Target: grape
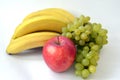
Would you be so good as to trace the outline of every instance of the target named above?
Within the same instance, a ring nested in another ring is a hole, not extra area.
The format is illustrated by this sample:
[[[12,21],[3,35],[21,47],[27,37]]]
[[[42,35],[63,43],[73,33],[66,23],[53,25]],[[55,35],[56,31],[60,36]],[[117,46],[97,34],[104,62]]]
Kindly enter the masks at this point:
[[[86,23],[90,21],[90,17],[88,15],[86,18],[85,16],[84,22]]]
[[[102,41],[103,45],[108,43],[107,38],[107,36],[103,36],[103,43]]]
[[[84,24],[85,16],[83,15],[82,14],[79,18],[79,22],[83,24],[82,25]]]
[[[75,36],[75,40],[77,41],[81,39],[80,38],[79,36]]]
[[[62,28],[62,36],[63,36],[67,37],[73,41],[77,49],[76,49],[77,51],[75,61],[75,66],[74,64],[75,70],[76,77],[77,76],[81,76],[82,78],[86,78],[91,74],[95,73],[96,71],[97,64],[100,57],[100,50],[104,45],[108,43],[107,37],[107,33],[108,33],[107,29],[102,28],[102,25],[99,23],[91,23],[90,21],[90,17],[88,16],[81,15],[81,16],[75,19],[73,23],[68,24],[67,26]]]
[[[79,70],[75,70],[75,75],[77,76],[81,76],[81,71]]]
[[[90,60],[90,64],[95,65],[96,67],[97,63],[94,57],[93,56]]]
[[[66,35],[66,37],[71,38],[72,36],[73,35],[69,32],[67,32]]]
[[[90,65],[89,68],[88,68],[90,73],[95,73],[96,71],[96,67],[94,65]]]
[[[81,75],[83,78],[87,78],[89,76],[90,72],[86,69],[84,69],[83,71],[82,69]]]
[[[94,42],[89,42],[89,46],[92,47],[94,44]]]
[[[73,26],[73,27],[69,27],[69,32],[75,31],[76,30],[76,27]],[[71,25],[72,26],[72,25]]]
[[[81,62],[83,58],[83,55],[82,54],[78,54],[76,58],[76,62]]]
[[[79,45],[83,46],[84,44],[85,46],[85,41],[83,40],[79,40]]]
[[[94,55],[95,53],[95,51],[94,50],[90,50],[88,54],[90,54]]]
[[[90,31],[91,33],[92,28],[91,24],[86,24],[85,26],[85,30],[88,31]]]
[[[94,58],[97,62],[99,59],[99,55],[97,53],[95,56],[94,54]]]
[[[94,45],[91,47],[91,51],[92,50],[98,51],[99,50],[99,46],[98,45]]]
[[[94,32],[98,32],[101,28],[99,25],[95,24],[93,26],[93,30]]]
[[[80,32],[84,32],[85,31],[85,27],[81,26],[79,28]]]
[[[103,37],[99,36],[98,35],[95,39],[95,42],[100,45],[101,44],[103,44]]]
[[[89,60],[86,58],[82,60],[82,65],[87,66],[89,65]]]
[[[88,35],[92,32],[88,30],[87,30],[84,32]]]
[[[103,29],[100,29],[98,33],[99,33],[100,36],[105,36],[107,34],[107,30]]]
[[[76,70],[80,70],[84,69],[84,66],[81,64],[79,63],[77,63],[76,62],[75,67]]]
[[[82,40],[86,40],[88,38],[86,33],[82,33],[80,37],[81,37]]]
[[[84,50],[82,51],[81,52],[81,53],[85,58],[88,53],[88,51]]]
[[[92,38],[96,38],[97,36],[97,32],[92,32],[91,35]]]
[[[89,52],[86,56],[87,59],[91,59],[93,56],[94,55],[90,53]]]
[[[76,28],[78,28],[80,25],[79,21],[78,23],[79,18],[75,18],[74,22],[73,23]]]
[[[76,29],[74,33],[76,34],[74,35],[80,35],[80,30],[78,29]]]
[[[89,47],[87,46],[83,47],[83,51],[84,50],[88,52],[89,51]]]

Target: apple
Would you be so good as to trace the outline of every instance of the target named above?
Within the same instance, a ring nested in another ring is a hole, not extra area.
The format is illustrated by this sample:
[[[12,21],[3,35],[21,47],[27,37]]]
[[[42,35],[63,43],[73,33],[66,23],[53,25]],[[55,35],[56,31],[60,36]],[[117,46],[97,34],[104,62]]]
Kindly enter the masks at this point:
[[[76,48],[73,42],[69,39],[63,36],[58,36],[56,37],[55,37],[47,41],[44,46],[42,52],[43,57],[45,61],[49,68],[56,72],[63,72],[70,68],[74,61],[76,54]]]

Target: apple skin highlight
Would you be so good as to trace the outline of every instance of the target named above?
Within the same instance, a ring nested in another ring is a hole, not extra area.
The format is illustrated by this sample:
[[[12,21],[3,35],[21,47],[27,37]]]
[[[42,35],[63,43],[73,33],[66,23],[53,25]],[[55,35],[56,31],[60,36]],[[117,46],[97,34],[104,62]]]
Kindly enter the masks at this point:
[[[44,46],[42,51],[43,57],[45,61],[45,62],[48,66],[48,67],[54,71],[55,72],[63,72],[70,68],[73,63],[75,59],[76,53],[76,48],[73,42],[69,39],[65,37],[61,36],[56,36],[58,37],[55,37],[47,41]]]

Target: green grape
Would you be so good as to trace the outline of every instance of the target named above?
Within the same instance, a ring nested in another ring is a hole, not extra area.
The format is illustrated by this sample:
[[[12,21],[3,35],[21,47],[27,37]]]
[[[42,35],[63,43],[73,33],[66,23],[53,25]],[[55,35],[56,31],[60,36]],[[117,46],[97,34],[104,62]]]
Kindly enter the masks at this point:
[[[79,28],[80,32],[84,32],[85,31],[85,27],[81,26]]]
[[[102,25],[100,23],[96,25],[99,27],[100,30],[102,27]]]
[[[101,28],[101,27],[97,25],[99,24],[94,24],[96,25],[93,25],[93,30],[94,32],[98,32]]]
[[[88,52],[89,51],[89,47],[88,46],[84,46],[83,49],[84,50]]]
[[[80,15],[79,19],[83,19],[84,21],[85,16],[84,15]]]
[[[74,31],[75,35],[80,35],[80,31],[81,30],[77,29]]]
[[[95,51],[94,50],[90,50],[88,54],[90,54],[95,55]]]
[[[71,25],[71,27],[69,27],[69,32],[72,32],[76,30],[76,26],[75,28],[74,25]]]
[[[85,58],[88,53],[88,51],[84,50],[82,51],[81,52],[81,53]]]
[[[87,30],[84,32],[88,35],[91,34],[91,31]]]
[[[87,78],[90,74],[89,70],[87,69],[83,69],[81,73],[81,75],[83,78]]]
[[[80,37],[82,40],[86,40],[88,37],[86,33],[82,33]]]
[[[83,55],[82,54],[78,54],[76,57],[76,62],[81,62],[83,59]]]
[[[102,37],[103,41],[103,43],[102,41],[103,45],[108,43],[106,34],[105,36]]]
[[[99,50],[99,46],[97,45],[93,45],[91,48],[91,50],[98,51]]]
[[[88,16],[86,16],[84,20],[85,24],[86,23],[90,21],[90,17]]]
[[[90,73],[95,73],[96,71],[96,66],[92,65],[90,65],[88,69]]]
[[[82,15],[79,17],[79,22],[82,23],[84,23],[85,17],[86,16]]]
[[[91,59],[95,54],[95,51],[92,50],[90,51],[89,52],[86,56],[87,59]]]
[[[67,36],[65,37],[72,38],[72,34],[69,32],[67,32],[66,35]]]
[[[89,42],[89,47],[92,47],[94,44],[94,42]]]
[[[73,23],[75,26],[78,22],[79,18],[75,18]]]
[[[98,33],[99,33],[100,36],[105,36],[107,34],[107,30],[105,29],[100,29]]]
[[[97,62],[99,59],[99,54],[98,53],[94,55],[94,58]]]
[[[75,69],[78,70],[83,70],[84,68],[84,66],[80,63],[75,63]]]
[[[90,40],[89,35],[85,41],[86,42],[89,42]],[[86,44],[87,44],[88,43],[86,43]]]
[[[101,37],[103,37],[103,39],[107,39],[108,37],[109,36],[105,35]]]
[[[87,59],[91,59],[93,56],[94,55],[90,53],[89,52],[86,56]]]
[[[92,26],[97,25],[97,23],[92,23]]]
[[[85,46],[85,41],[83,40],[79,40],[79,45],[83,46],[84,44]]]
[[[107,44],[109,42],[107,40],[103,40],[103,45]]]
[[[90,64],[96,66],[97,64],[97,63],[94,57],[93,56],[90,60]]]
[[[75,70],[75,75],[77,76],[81,76],[81,71],[79,70]]]
[[[91,24],[86,24],[85,26],[85,30],[90,31],[92,31],[92,27]]]
[[[95,42],[98,44],[103,44],[103,38],[101,36],[97,36],[95,39]]]
[[[85,57],[82,61],[82,65],[87,66],[89,65],[89,60],[86,58]]]
[[[76,41],[80,40],[80,37],[76,35],[75,38]]]
[[[92,38],[96,38],[98,34],[96,33],[98,32],[92,32],[91,35]]]

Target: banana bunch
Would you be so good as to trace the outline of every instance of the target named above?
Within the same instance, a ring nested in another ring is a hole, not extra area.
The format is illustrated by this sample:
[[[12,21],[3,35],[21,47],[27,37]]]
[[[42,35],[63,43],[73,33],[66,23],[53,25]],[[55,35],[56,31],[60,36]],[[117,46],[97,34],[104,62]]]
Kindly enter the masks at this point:
[[[16,28],[11,40],[6,50],[7,53],[10,54],[17,54],[25,50],[33,48],[40,47],[44,46],[44,43],[51,38],[56,36],[60,35],[62,31],[62,27],[66,27],[68,23],[72,23],[74,20],[74,16],[72,14],[65,10],[58,8],[49,8],[41,10],[34,12],[33,12],[27,15],[23,20]]]

